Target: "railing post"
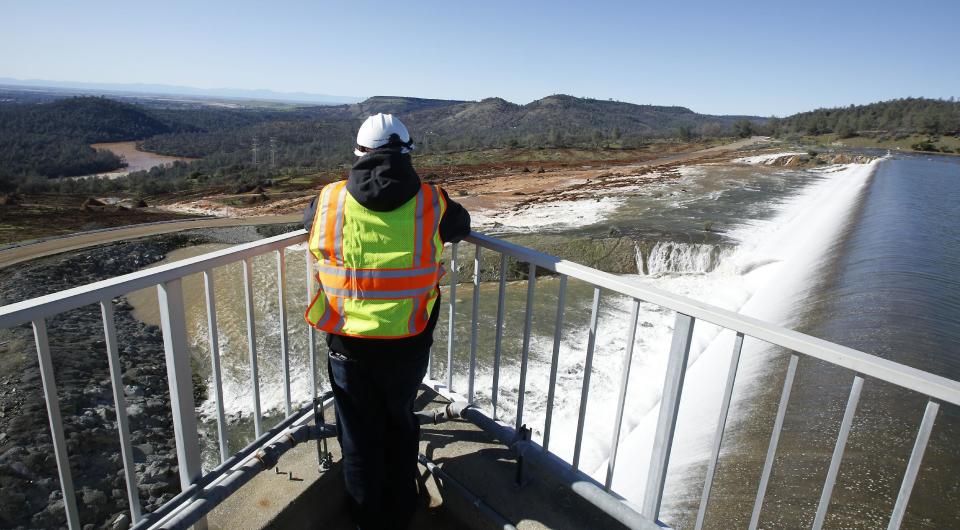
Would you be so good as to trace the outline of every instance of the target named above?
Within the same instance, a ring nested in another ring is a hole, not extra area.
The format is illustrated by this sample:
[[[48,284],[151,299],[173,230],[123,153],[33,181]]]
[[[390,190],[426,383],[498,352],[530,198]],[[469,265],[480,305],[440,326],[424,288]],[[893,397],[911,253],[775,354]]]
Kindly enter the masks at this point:
[[[888,530],[895,530],[899,528],[905,515],[907,506],[924,455],[939,408],[939,402],[931,398],[927,403],[925,410],[904,476],[897,498],[891,518],[888,524]]]
[[[285,248],[277,249],[277,279],[280,333],[281,353],[281,361],[283,373],[285,413],[285,417],[290,417],[292,413],[291,396],[290,371],[286,302],[286,271]]]
[[[45,320],[41,318],[32,321],[40,368],[42,386],[47,407],[50,430],[64,504],[68,526],[70,530],[81,529],[75,493],[63,429],[58,396],[56,390],[55,376],[50,351]]]
[[[730,360],[724,393],[721,402],[720,412],[714,437],[713,447],[706,474],[696,521],[693,529],[700,530],[703,525],[718,461],[726,423],[728,416],[744,338],[743,334],[738,332],[735,336],[733,349]]]
[[[529,350],[532,331],[532,322],[534,298],[536,285],[536,265],[531,262],[528,269],[528,284],[525,315],[525,319],[521,357],[520,373],[518,387],[518,398],[516,414],[516,429],[519,433],[522,426],[523,413],[525,398],[525,390],[528,365]]]
[[[446,384],[448,391],[453,392],[453,363],[455,343],[456,290],[458,281],[457,268],[457,258],[458,244],[453,242],[451,250],[450,293],[449,307],[447,356],[446,377]]]
[[[812,527],[813,530],[820,530],[823,526],[843,455],[861,393],[864,380],[858,373],[854,378],[835,446]]]
[[[498,298],[497,317],[495,334],[494,361],[491,392],[492,419],[497,419],[498,413],[498,402],[499,380],[502,346],[503,329],[505,314],[505,296],[506,284],[507,262],[508,258],[506,254],[501,251],[500,256],[499,277]]]
[[[316,345],[316,334],[312,326],[306,325],[308,336],[308,352],[310,368],[311,400],[315,401],[319,393],[317,385],[317,368]],[[314,293],[313,264],[314,260],[308,247],[305,251],[306,289],[306,299],[307,307],[313,301]]]
[[[211,358],[211,369],[214,386],[214,393],[217,411],[218,439],[221,464],[228,459],[227,423],[225,417],[222,372],[220,360],[219,337],[216,308],[216,299],[213,274],[213,270],[203,272],[205,296],[207,309],[208,336]]]
[[[545,418],[543,440],[542,447],[548,451],[552,424],[552,417],[554,404],[559,356],[561,344],[565,305],[565,300],[568,277],[562,274],[560,281],[554,331],[553,347],[549,380],[548,387],[547,406]]]
[[[475,245],[474,268],[472,309],[471,334],[470,351],[470,361],[467,400],[472,403],[474,401],[476,368],[477,360],[477,351],[479,315],[480,277],[481,269],[480,265],[481,245]]]
[[[572,461],[572,467],[578,470],[583,438],[592,371],[592,367],[597,335],[600,307],[601,291],[599,287],[594,287],[594,291],[589,328],[587,349],[583,371],[583,375],[574,450]]]
[[[178,278],[158,285],[158,298],[174,430],[181,488],[185,489],[202,477],[201,458],[192,380],[181,280]],[[195,526],[199,528],[206,528],[205,518]]]
[[[752,530],[759,528],[759,519],[762,508],[778,445],[796,373],[799,357],[794,353],[790,357],[776,417],[767,452],[750,521],[748,528]]]
[[[640,301],[634,298],[631,305],[631,312],[627,336],[627,342],[621,370],[621,382],[611,444],[611,448],[604,485],[608,491],[611,487],[616,464],[616,460],[623,417],[625,407],[634,347],[636,340],[636,330],[638,322]]]
[[[675,321],[672,342],[666,371],[665,380],[658,420],[642,507],[642,514],[653,520],[657,520],[662,499],[673,438],[675,430],[681,395],[687,364],[694,325],[694,318],[678,312]]]
[[[254,308],[253,258],[245,258],[243,262],[243,274],[246,314],[246,326],[247,330],[249,359],[251,370],[251,379],[255,436],[259,437],[262,433],[262,421],[260,397],[256,335]]]
[[[126,411],[126,403],[122,378],[123,368],[119,358],[119,351],[116,333],[113,304],[109,298],[100,302],[101,312],[104,328],[105,343],[108,355],[108,363],[115,406],[115,412],[121,448],[121,455],[132,522],[137,523],[141,518],[141,506],[137,484],[130,431],[129,422]]]

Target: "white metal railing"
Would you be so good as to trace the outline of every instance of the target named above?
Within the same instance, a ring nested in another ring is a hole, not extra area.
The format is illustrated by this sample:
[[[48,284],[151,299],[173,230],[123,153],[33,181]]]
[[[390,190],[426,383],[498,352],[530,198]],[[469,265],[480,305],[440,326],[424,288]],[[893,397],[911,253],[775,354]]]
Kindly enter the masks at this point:
[[[251,372],[255,435],[259,439],[263,433],[257,369],[257,352],[254,328],[253,258],[272,252],[276,254],[281,333],[281,360],[284,372],[285,423],[298,424],[311,419],[304,411],[312,410],[312,403],[294,412],[291,402],[286,312],[286,271],[285,248],[306,241],[306,231],[299,230],[137,272],[0,307],[0,330],[32,322],[68,526],[72,529],[80,529],[79,512],[68,459],[46,327],[47,319],[69,310],[92,304],[99,304],[101,309],[131,519],[135,525],[144,518],[139,497],[118,353],[112,299],[145,288],[157,288],[181,488],[186,491],[202,481],[199,434],[196,421],[182,284],[182,278],[194,274],[203,273],[213,382],[217,413],[218,441],[221,464],[229,463],[236,467],[244,462],[230,462],[227,446],[213,272],[215,268],[239,262],[243,263],[247,327]],[[318,394],[315,332],[310,331],[308,343],[311,377],[312,399],[316,400]],[[312,297],[313,283],[308,273],[306,277],[305,299],[308,303]],[[312,269],[312,258],[308,251],[304,251],[308,271]],[[215,481],[203,486],[215,488]],[[272,440],[260,439],[260,443],[265,444]],[[241,452],[253,456],[247,448]]]
[[[675,311],[676,315],[645,493],[639,511],[650,520],[658,520],[694,325],[697,319],[734,331],[736,335],[695,527],[702,528],[723,437],[744,338],[748,336],[792,351],[749,525],[752,530],[757,527],[800,355],[805,355],[854,371],[853,382],[813,524],[814,529],[822,528],[865,378],[880,380],[927,396],[928,400],[889,523],[888,529],[900,527],[941,401],[960,406],[960,382],[952,380],[753,318],[684,297],[485,235],[474,233],[466,241],[475,246],[474,263],[473,320],[471,324],[470,361],[466,399],[473,402],[475,387],[478,304],[481,248],[498,253],[500,258],[499,278],[500,282],[491,397],[491,418],[496,420],[504,313],[505,281],[508,257],[528,265],[526,306],[515,428],[519,430],[522,424],[526,375],[531,331],[531,319],[538,269],[558,274],[560,281],[542,447],[547,452],[549,447],[567,279],[573,278],[589,283],[594,289],[575,441],[571,466],[577,472],[582,444],[599,313],[601,291],[605,289],[632,298],[613,434],[604,484],[596,484],[610,492],[615,469],[640,303],[647,302]],[[458,395],[452,390],[454,325],[456,297],[452,291],[449,298],[450,314],[445,390],[435,381],[435,387],[454,396]],[[452,285],[457,283],[457,244],[452,251]],[[581,474],[581,480],[592,481],[591,477]]]
[[[865,377],[880,380],[923,394],[929,398],[888,527],[897,529],[901,523],[941,401],[960,406],[960,383],[739,314],[696,301],[474,232],[466,241],[474,246],[473,301],[466,400],[474,400],[477,367],[478,317],[482,248],[499,254],[499,281],[490,411],[482,414],[497,419],[508,258],[528,264],[527,291],[514,433],[523,425],[524,399],[538,269],[559,275],[559,291],[542,448],[548,455],[567,282],[571,277],[593,285],[593,301],[573,457],[570,466],[579,479],[611,493],[640,303],[649,302],[677,312],[645,493],[640,511],[645,519],[658,519],[695,320],[699,319],[737,332],[696,524],[702,526],[721,444],[744,337],[748,336],[792,351],[776,419],[749,526],[756,529],[799,357],[805,355],[854,371],[853,383],[813,526],[822,527]],[[76,499],[70,472],[46,330],[46,320],[70,309],[100,303],[128,495],[133,523],[143,522],[137,486],[113,320],[112,299],[143,288],[157,286],[181,485],[186,493],[214,486],[216,478],[202,477],[181,279],[192,274],[203,273],[214,391],[217,408],[218,442],[222,466],[253,457],[247,448],[232,457],[228,457],[212,269],[242,261],[255,432],[259,443],[265,443],[261,416],[254,317],[253,257],[275,252],[280,313],[280,354],[283,370],[285,423],[303,423],[306,408],[292,410],[286,310],[286,248],[306,241],[306,231],[300,230],[1,307],[0,329],[32,322],[68,524],[72,528],[80,528]],[[579,468],[602,289],[633,298],[606,477],[602,485],[582,473]],[[456,329],[457,243],[452,253],[445,383],[428,379],[424,382],[451,397],[458,397],[453,388]],[[315,334],[311,330],[308,343],[313,400],[318,396]],[[305,299],[312,298],[312,256],[304,251],[307,267]]]

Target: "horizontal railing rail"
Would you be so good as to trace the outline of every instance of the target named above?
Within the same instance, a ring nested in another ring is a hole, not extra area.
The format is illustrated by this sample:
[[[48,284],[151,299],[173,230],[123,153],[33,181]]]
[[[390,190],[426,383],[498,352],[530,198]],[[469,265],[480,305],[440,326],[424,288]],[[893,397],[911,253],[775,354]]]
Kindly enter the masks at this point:
[[[28,323],[38,318],[44,318],[86,305],[98,303],[103,299],[114,298],[138,290],[236,262],[306,241],[306,230],[299,230],[257,241],[239,245],[148,269],[77,287],[0,307],[0,329]]]
[[[598,506],[628,505],[650,520],[658,519],[695,322],[699,319],[737,333],[695,527],[702,527],[725,427],[744,336],[790,350],[790,360],[749,526],[757,527],[800,354],[853,371],[853,384],[819,503],[814,529],[823,523],[865,378],[880,380],[929,397],[889,525],[896,529],[902,520],[941,402],[960,406],[960,383],[875,356],[639,283],[482,234],[472,233],[464,242],[473,245],[472,320],[469,324],[469,364],[457,371],[457,315],[455,290],[459,281],[458,243],[451,247],[445,377],[433,377],[433,360],[425,382],[449,397],[461,397],[454,388],[454,375],[467,374],[466,401],[475,400],[478,366],[478,328],[482,251],[499,254],[498,291],[490,412],[477,407],[471,416],[482,415],[490,420],[484,425],[497,425],[498,438],[511,438],[528,452],[532,444],[555,462],[561,461],[550,452],[551,424],[555,407],[559,346],[564,327],[564,308],[568,277],[584,282],[593,287],[593,300],[577,417],[576,437],[569,472],[586,498],[597,500],[604,493],[617,501],[598,502]],[[253,257],[276,253],[276,294],[279,305],[280,359],[283,372],[285,418],[304,413],[291,405],[286,264],[288,247],[306,242],[306,231],[299,230],[0,307],[0,329],[32,323],[68,525],[79,529],[80,523],[63,430],[46,327],[47,320],[66,311],[93,304],[101,307],[126,484],[133,523],[139,523],[150,516],[141,513],[113,319],[112,299],[144,288],[157,287],[181,485],[186,492],[211,478],[202,474],[181,279],[193,274],[203,274],[213,393],[217,406],[218,442],[221,463],[229,461],[217,332],[217,311],[212,270],[226,265],[243,263],[244,300],[251,379],[251,404],[255,438],[264,432],[259,391],[258,358],[254,309]],[[627,503],[612,488],[629,379],[640,302],[650,303],[676,312],[672,342],[669,351],[645,494],[639,506]],[[603,290],[632,298],[630,322],[624,327],[627,343],[620,375],[618,401],[605,479],[596,481],[579,470]],[[542,444],[522,439],[524,407],[538,271],[555,274],[560,277]],[[499,390],[504,342],[506,279],[509,258],[525,264],[528,270],[516,410],[511,426],[500,422]],[[308,344],[313,400],[318,396],[315,332],[310,330]],[[308,303],[313,294],[313,257],[304,249],[306,272],[303,302]]]
[[[735,340],[695,526],[702,528],[725,428],[744,337],[750,337],[790,351],[788,367],[749,525],[757,529],[800,354],[851,370],[854,376],[847,405],[824,484],[813,527],[821,528],[827,511],[865,377],[881,381],[927,396],[928,401],[888,527],[900,528],[941,401],[960,406],[960,382],[708,304],[482,234],[472,233],[465,241],[474,246],[472,318],[466,400],[472,401],[475,396],[477,365],[477,341],[481,248],[499,254],[500,266],[490,412],[482,411],[489,422],[498,422],[498,438],[523,441],[522,430],[531,334],[531,314],[535,299],[538,269],[560,276],[546,409],[541,450],[549,453],[552,417],[554,413],[560,340],[563,333],[565,295],[569,277],[593,286],[593,300],[584,362],[575,438],[570,468],[589,491],[598,486],[622,500],[612,488],[631,366],[640,302],[651,303],[676,313],[645,489],[642,501],[636,510],[650,520],[658,521],[695,323],[697,319],[735,332]],[[631,317],[625,328],[627,347],[623,359],[616,414],[604,483],[600,483],[579,470],[598,325],[600,301],[603,289],[632,298]],[[515,416],[512,427],[499,421],[498,407],[508,258],[527,266],[527,292]],[[445,383],[428,371],[431,386],[455,400],[461,396],[453,387],[457,299],[453,292],[458,279],[458,244],[452,246],[447,355]],[[511,435],[503,435],[503,428],[510,429]]]
[[[766,342],[809,356],[955,404],[960,406],[960,382],[955,381],[850,348],[779,326],[751,317],[649,286],[641,285],[626,278],[552,256],[493,237],[472,233],[467,241],[528,263],[533,263],[540,268],[584,281],[603,288],[675,311]]]
[[[47,321],[67,311],[95,304],[100,306],[120,443],[123,471],[132,524],[139,527],[157,525],[158,515],[142,513],[119,356],[114,318],[113,299],[146,288],[157,287],[178,467],[182,491],[202,491],[208,483],[215,484],[224,471],[223,464],[236,459],[228,454],[218,334],[217,309],[213,278],[214,268],[243,263],[248,342],[250,359],[252,406],[256,440],[264,440],[257,368],[258,356],[254,328],[253,258],[274,252],[276,256],[276,286],[280,317],[280,356],[283,369],[285,421],[316,411],[318,392],[315,332],[310,329],[308,338],[311,402],[295,410],[291,402],[289,352],[286,312],[286,248],[306,241],[306,230],[300,230],[239,245],[0,307],[0,329],[32,323],[44,394],[68,527],[75,530],[81,527],[76,495],[70,468],[47,330]],[[182,279],[193,274],[203,274],[214,396],[217,413],[217,436],[221,467],[206,475],[201,470],[200,448],[183,294]],[[312,299],[314,289],[311,273],[313,259],[308,250],[303,249],[306,266],[304,305]],[[174,501],[187,505],[194,497],[179,495]],[[158,512],[174,513],[178,508],[165,505]],[[241,453],[249,453],[256,447],[246,447]],[[202,519],[197,526],[205,527]]]

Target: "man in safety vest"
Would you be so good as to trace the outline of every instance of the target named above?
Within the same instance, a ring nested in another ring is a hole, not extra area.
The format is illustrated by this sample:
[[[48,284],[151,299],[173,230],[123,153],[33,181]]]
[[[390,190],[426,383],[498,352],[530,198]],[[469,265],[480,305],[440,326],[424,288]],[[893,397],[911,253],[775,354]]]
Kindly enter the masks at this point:
[[[422,183],[411,164],[410,150],[414,148],[409,132],[401,121],[388,113],[368,117],[358,132],[355,154],[360,157],[345,180],[326,185],[305,212],[304,225],[309,232],[309,249],[316,259],[318,292],[304,315],[311,326],[326,332],[329,351],[328,370],[334,394],[338,438],[343,454],[343,470],[351,511],[360,528],[406,528],[415,510],[419,424],[413,413],[417,391],[424,376],[440,307],[439,281],[444,272],[440,261],[443,243],[459,241],[470,233],[470,215],[438,186]]]

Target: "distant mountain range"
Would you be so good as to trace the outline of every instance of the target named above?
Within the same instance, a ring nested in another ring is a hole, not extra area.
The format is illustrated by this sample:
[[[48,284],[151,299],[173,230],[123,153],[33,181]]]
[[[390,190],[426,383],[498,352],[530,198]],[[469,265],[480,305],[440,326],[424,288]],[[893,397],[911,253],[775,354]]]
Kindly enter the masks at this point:
[[[526,137],[550,135],[588,141],[595,133],[605,136],[629,137],[674,136],[683,127],[697,133],[716,136],[730,131],[733,123],[744,120],[760,124],[768,120],[758,116],[726,115],[722,116],[699,114],[686,107],[672,106],[641,105],[610,100],[589,99],[557,94],[522,105],[512,103],[500,98],[488,98],[478,102],[377,96],[355,104],[324,109],[322,113],[358,119],[377,112],[388,112],[401,115],[421,137],[427,135],[450,138],[474,137],[478,139],[511,139],[522,140]]]
[[[355,103],[363,98],[299,92],[280,92],[264,89],[248,89],[220,88],[208,89],[178,85],[150,84],[91,83],[81,82],[39,80],[33,79],[25,80],[0,77],[0,85],[11,87],[49,89],[80,95],[130,95],[153,96],[182,96],[206,98],[222,98],[240,100],[260,100],[280,102],[320,104],[336,104]]]

